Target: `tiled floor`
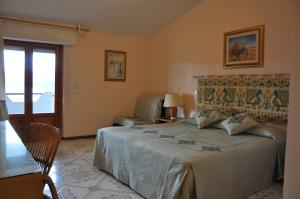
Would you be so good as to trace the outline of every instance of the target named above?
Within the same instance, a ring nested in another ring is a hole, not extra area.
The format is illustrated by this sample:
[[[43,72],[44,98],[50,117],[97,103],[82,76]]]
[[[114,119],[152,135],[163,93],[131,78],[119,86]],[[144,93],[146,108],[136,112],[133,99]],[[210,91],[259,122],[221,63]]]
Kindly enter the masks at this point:
[[[50,173],[51,177],[55,183],[60,199],[141,199],[142,197],[137,194],[127,186],[119,182],[109,175],[97,169],[92,166],[92,159],[94,143],[95,139],[81,139],[79,140],[69,140],[61,142],[54,164]],[[270,189],[262,191],[248,198],[249,199],[280,199],[282,194],[282,186],[279,184],[274,184]],[[46,187],[45,192],[48,193],[49,191]]]

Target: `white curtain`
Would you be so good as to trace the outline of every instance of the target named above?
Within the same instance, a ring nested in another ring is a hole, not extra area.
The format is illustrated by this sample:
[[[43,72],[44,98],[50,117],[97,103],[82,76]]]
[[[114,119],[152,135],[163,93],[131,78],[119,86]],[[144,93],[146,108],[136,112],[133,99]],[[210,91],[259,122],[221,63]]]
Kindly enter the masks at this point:
[[[4,65],[4,45],[2,33],[3,29],[2,25],[3,23],[0,19],[0,120],[4,120],[8,119],[8,115],[7,110],[5,99],[5,82]]]

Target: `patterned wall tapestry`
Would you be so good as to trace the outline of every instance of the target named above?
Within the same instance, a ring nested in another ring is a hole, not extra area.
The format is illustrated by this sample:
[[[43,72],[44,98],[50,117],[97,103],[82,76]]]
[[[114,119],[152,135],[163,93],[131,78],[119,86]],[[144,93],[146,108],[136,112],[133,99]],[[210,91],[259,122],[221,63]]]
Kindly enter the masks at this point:
[[[217,76],[198,76],[197,99],[197,110],[208,109],[215,109],[226,116],[233,115],[239,113],[246,113],[250,116],[258,121],[274,121],[287,122],[288,114],[289,90],[290,81],[289,74],[275,74],[271,75],[239,75]]]

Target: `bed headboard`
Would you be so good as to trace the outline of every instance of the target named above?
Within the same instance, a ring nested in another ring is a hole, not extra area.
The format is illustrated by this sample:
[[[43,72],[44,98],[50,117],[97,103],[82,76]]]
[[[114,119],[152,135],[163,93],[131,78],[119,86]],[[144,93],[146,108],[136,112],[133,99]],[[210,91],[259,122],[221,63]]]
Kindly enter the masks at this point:
[[[233,115],[239,113],[246,113],[250,116],[258,121],[275,121],[287,123],[288,115],[289,89],[290,81],[289,74],[273,74],[271,75],[235,75],[213,76],[198,76],[197,97],[196,104],[197,110],[208,109],[215,109],[226,116]]]

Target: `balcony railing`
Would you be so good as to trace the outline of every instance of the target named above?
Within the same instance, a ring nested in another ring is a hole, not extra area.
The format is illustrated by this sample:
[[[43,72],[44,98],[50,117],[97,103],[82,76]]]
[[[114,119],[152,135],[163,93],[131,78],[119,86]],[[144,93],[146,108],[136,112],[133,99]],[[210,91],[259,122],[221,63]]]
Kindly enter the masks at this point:
[[[33,113],[52,113],[54,112],[55,96],[53,93],[49,92],[46,92],[42,93],[33,93],[32,99],[33,105],[32,103]],[[6,93],[6,102],[9,114],[24,114],[25,105],[24,101],[25,101],[24,93]]]

